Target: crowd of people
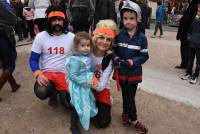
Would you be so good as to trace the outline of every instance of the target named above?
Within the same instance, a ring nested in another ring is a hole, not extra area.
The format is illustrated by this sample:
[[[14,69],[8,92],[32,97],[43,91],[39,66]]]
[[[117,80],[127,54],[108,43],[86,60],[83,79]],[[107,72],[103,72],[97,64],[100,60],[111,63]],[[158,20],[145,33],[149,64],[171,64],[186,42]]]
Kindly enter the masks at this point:
[[[112,119],[111,114],[112,102],[110,90],[114,90],[109,85],[109,79],[114,71],[112,78],[116,81],[117,90],[122,91],[122,122],[125,127],[133,127],[141,133],[144,134],[148,133],[148,128],[137,118],[137,110],[135,100],[138,84],[142,82],[142,64],[146,62],[149,58],[147,37],[145,35],[145,28],[149,28],[149,24],[150,9],[145,1],[125,0],[119,1],[119,5],[118,12],[116,12],[113,0],[24,0],[24,4],[19,0],[15,0],[10,3],[6,0],[0,0],[0,59],[2,63],[3,74],[0,77],[0,91],[7,80],[10,84],[13,92],[17,91],[20,87],[15,80],[12,74],[15,68],[15,62],[17,55],[15,44],[14,29],[16,30],[20,41],[30,33],[30,38],[33,42],[30,55],[29,64],[35,78],[34,88],[34,92],[37,97],[42,100],[49,99],[48,104],[54,108],[57,104],[58,96],[61,104],[66,108],[71,110],[71,122],[70,129],[73,134],[80,134],[81,132],[78,126],[79,120],[84,130],[89,130],[90,121],[98,128],[104,128],[108,127]],[[181,79],[191,79],[190,83],[196,83],[199,74],[200,64],[200,44],[200,6],[195,2],[196,14],[191,22],[187,22],[189,25],[187,30],[185,36],[181,35],[185,25],[181,26],[181,24],[186,22],[188,16],[183,16],[180,22],[179,33],[176,38],[181,40],[181,46],[189,43],[189,55],[183,54],[189,60],[183,61],[178,68],[187,68],[186,74]],[[159,16],[163,11],[162,1],[158,1],[158,9],[157,7],[158,17],[153,38],[156,34],[159,27],[160,29],[160,36],[162,36],[162,26],[163,16]],[[192,69],[195,55],[197,65],[194,75]],[[16,14],[14,16],[14,8]]]

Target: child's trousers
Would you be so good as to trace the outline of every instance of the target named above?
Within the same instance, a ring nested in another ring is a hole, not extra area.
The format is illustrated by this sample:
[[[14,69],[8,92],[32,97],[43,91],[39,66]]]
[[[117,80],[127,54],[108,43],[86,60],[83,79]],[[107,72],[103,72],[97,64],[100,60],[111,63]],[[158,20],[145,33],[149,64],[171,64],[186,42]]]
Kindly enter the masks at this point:
[[[198,77],[199,76],[200,64],[200,48],[195,48],[189,47],[189,57],[188,61],[189,59],[188,64],[187,71],[186,72],[191,75],[192,75],[193,70],[192,72],[193,66],[193,65],[195,57],[196,55],[196,66],[194,74],[195,77]]]
[[[135,101],[135,97],[137,89],[138,84],[130,84],[126,81],[127,82],[120,82],[120,85],[122,89],[122,93],[123,105],[123,112],[124,114],[128,114],[128,118],[132,121],[136,121],[137,119],[137,113]]]

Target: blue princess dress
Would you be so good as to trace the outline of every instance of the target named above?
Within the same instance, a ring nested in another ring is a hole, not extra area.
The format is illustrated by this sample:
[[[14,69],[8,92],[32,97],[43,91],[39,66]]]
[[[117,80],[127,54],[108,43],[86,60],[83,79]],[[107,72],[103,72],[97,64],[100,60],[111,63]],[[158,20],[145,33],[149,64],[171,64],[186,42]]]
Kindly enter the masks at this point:
[[[67,76],[67,82],[69,86],[69,90],[71,98],[71,103],[74,107],[76,110],[80,120],[80,122],[85,130],[87,130],[89,129],[90,119],[91,118],[95,116],[97,114],[98,110],[95,103],[95,99],[93,94],[91,90],[91,87],[87,82],[93,78],[94,74],[94,73],[91,72],[91,65],[92,61],[90,57],[78,54],[73,54],[75,55],[69,56],[66,60],[66,64],[65,64]]]

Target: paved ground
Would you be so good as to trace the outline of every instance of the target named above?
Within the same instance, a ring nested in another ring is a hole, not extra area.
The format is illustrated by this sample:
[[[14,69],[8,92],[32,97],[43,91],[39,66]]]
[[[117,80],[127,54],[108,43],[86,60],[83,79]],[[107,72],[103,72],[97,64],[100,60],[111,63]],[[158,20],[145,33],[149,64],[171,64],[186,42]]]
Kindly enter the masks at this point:
[[[184,70],[178,70],[173,67],[179,64],[180,64],[180,58],[179,41],[175,40],[176,33],[174,32],[165,31],[164,34],[164,38],[148,38],[150,51],[150,60],[145,64],[144,73],[144,81],[141,86],[145,91],[160,95],[170,99],[176,100],[184,103],[190,105],[200,108],[200,81],[198,81],[198,83],[193,85],[186,81],[184,81],[180,79],[181,75],[185,73]],[[148,37],[152,34],[152,30],[147,30],[147,37]],[[171,31],[175,29],[170,28]],[[167,30],[167,26],[165,29]],[[157,63],[155,62],[159,62],[159,64]]]

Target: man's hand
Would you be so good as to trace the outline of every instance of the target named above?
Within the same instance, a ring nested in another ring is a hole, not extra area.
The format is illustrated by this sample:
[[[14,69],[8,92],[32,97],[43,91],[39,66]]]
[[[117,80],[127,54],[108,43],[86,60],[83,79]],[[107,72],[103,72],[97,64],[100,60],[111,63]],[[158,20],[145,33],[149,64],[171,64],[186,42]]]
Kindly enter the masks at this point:
[[[47,77],[42,74],[40,74],[39,76],[38,74],[37,81],[40,86],[47,86],[49,81]]]

